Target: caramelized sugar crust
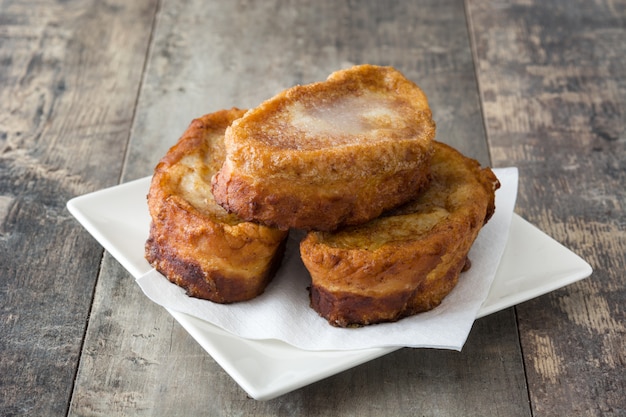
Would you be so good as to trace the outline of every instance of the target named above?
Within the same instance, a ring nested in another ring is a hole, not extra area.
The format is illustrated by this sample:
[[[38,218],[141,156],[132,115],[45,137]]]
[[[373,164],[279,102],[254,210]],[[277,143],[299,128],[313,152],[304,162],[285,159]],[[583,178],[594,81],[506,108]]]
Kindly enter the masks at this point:
[[[225,135],[226,157],[223,165],[213,180],[213,191],[216,201],[226,209],[249,221],[255,221],[284,229],[295,228],[330,231],[344,225],[360,224],[378,216],[384,211],[415,198],[427,181],[435,127],[426,96],[420,88],[393,68],[363,65],[332,73],[326,81],[287,89],[244,115],[228,128]]]
[[[411,202],[363,225],[345,228],[335,232],[309,232],[300,245],[302,260],[313,278],[310,290],[311,306],[333,326],[346,327],[393,321],[437,307],[457,283],[462,270],[470,265],[467,255],[479,231],[495,211],[495,190],[501,186],[490,168],[481,168],[477,161],[467,158],[454,149],[442,143],[433,142],[434,152],[431,163],[431,181],[429,187]]]
[[[156,166],[148,196],[148,205],[152,221],[145,251],[146,259],[172,282],[186,289],[190,296],[206,299],[220,303],[229,303],[248,300],[262,293],[280,262],[287,232],[240,220],[236,215],[227,212],[215,202],[211,193],[211,178],[222,164],[225,156],[224,143],[224,132],[232,122],[243,115],[245,111],[234,108],[206,115],[193,121],[185,133]]]

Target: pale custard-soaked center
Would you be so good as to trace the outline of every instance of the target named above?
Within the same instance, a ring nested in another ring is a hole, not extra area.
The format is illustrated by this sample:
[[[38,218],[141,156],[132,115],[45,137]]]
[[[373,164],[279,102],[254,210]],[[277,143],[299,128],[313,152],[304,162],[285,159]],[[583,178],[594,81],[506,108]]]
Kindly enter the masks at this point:
[[[425,211],[387,217],[381,217],[363,225],[356,227],[347,228],[342,231],[331,233],[324,233],[324,241],[329,246],[348,249],[355,248],[370,250],[374,250],[386,244],[418,239],[426,235],[438,224],[446,219],[451,214],[443,207],[430,207]]]
[[[389,137],[391,129],[397,130],[406,128],[407,122],[398,110],[399,103],[391,99],[372,93],[367,93],[357,96],[344,97],[326,102],[321,101],[314,104],[309,103],[305,104],[299,102],[295,103],[286,110],[285,116],[291,128],[297,131],[298,135],[294,135],[293,139],[304,136],[307,140],[295,147],[310,146],[317,147],[334,146],[352,143],[355,139],[375,141]]]
[[[217,220],[231,224],[236,224],[241,221],[234,215],[229,213],[223,208],[215,202],[211,189],[211,177],[216,171],[214,164],[209,163],[199,154],[190,154],[182,158],[175,166],[174,171],[178,174],[177,193],[202,214],[210,216]]]

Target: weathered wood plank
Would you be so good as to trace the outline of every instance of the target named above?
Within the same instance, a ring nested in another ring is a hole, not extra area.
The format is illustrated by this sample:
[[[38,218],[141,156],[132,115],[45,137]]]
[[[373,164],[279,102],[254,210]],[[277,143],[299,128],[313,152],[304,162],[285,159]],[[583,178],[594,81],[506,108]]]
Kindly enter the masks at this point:
[[[192,118],[218,109],[231,107],[250,108],[285,88],[301,83],[323,80],[331,71],[361,63],[395,66],[424,89],[431,102],[438,128],[437,138],[456,147],[485,164],[489,163],[471,54],[462,4],[452,1],[424,0],[410,4],[394,1],[383,3],[272,1],[268,2],[238,1],[228,5],[221,1],[174,5],[164,2],[141,96],[124,180],[150,175],[158,160],[187,126]]]
[[[69,2],[2,2],[0,10],[0,415],[65,415],[71,393],[102,250],[65,211],[66,201],[76,195],[117,183],[120,174],[155,11],[154,2],[111,2],[75,1]]]
[[[205,2],[199,0],[186,2],[164,1],[160,10],[124,172],[124,181],[151,174],[156,163],[195,116],[228,106],[250,107],[290,85],[324,79],[329,72],[356,63],[392,64],[423,87],[429,95],[439,127],[439,138],[486,163],[488,158],[463,5],[458,1],[384,2],[227,1]],[[162,310],[143,296],[131,277],[107,256],[98,285],[70,415],[281,415],[404,415],[529,415],[520,348],[512,309],[477,322],[464,353],[406,349],[268,402],[256,402],[248,398],[218,365]]]
[[[535,415],[561,416],[567,415],[608,416],[626,415],[626,373],[624,369],[626,354],[626,294],[624,272],[626,268],[626,91],[626,1],[585,1],[529,0],[506,2],[469,0],[469,11],[476,47],[478,75],[484,106],[486,125],[495,165],[519,165],[521,174],[518,209],[521,214],[590,262],[595,271],[591,278],[517,307],[532,406]]]

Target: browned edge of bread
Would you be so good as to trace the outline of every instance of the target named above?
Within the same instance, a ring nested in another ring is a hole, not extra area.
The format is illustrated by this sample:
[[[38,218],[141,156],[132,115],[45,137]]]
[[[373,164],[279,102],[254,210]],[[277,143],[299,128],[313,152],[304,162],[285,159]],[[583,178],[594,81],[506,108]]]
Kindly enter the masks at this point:
[[[353,327],[392,321],[435,308],[455,286],[462,270],[469,268],[468,253],[481,228],[495,212],[495,190],[501,186],[490,168],[481,168],[477,161],[466,157],[447,145],[435,141],[431,185],[417,199],[364,225],[347,228],[332,233],[309,232],[300,245],[302,259],[312,278],[310,293],[311,307],[332,325],[342,327]]]
[[[364,65],[332,73],[326,81],[293,87],[260,104],[230,126],[226,132],[226,160],[213,180],[213,194],[220,205],[244,219],[284,229],[292,228],[330,231],[346,225],[361,224],[396,206],[412,199],[427,182],[432,140],[436,129],[426,96],[418,86],[393,68]],[[353,130],[343,128],[351,123],[358,126]],[[355,107],[359,109],[356,115],[350,113]],[[316,129],[321,125],[325,126],[319,133]],[[326,125],[328,117],[333,122]],[[336,113],[333,104],[339,107]]]
[[[150,233],[145,246],[145,256],[148,262],[172,282],[184,288],[190,296],[209,300],[219,303],[230,303],[248,300],[262,293],[270,281],[282,258],[287,232],[244,221],[228,213],[214,201],[210,191],[210,178],[221,165],[224,156],[223,141],[224,131],[233,121],[242,115],[245,111],[234,108],[209,114],[194,120],[178,141],[167,153],[156,166],[147,198],[151,219]]]

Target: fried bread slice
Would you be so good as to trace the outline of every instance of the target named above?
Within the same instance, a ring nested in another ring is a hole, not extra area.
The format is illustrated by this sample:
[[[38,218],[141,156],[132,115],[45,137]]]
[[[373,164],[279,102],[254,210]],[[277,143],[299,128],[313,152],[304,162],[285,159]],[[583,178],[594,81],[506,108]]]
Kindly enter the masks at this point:
[[[220,205],[244,219],[278,227],[329,231],[344,225],[361,224],[376,217],[386,210],[413,199],[427,182],[432,140],[435,134],[435,126],[426,96],[420,88],[393,68],[363,65],[332,73],[326,81],[290,88],[263,103],[233,123],[226,131],[226,159],[213,181],[213,194]]]
[[[478,162],[464,156],[454,149],[441,143],[433,142],[434,153],[431,164],[431,181],[429,187],[413,201],[363,225],[345,228],[335,232],[309,232],[301,242],[300,248],[302,259],[312,278],[310,293],[311,306],[333,326],[348,327],[395,321],[436,307],[457,283],[461,271],[470,265],[467,255],[479,231],[495,211],[495,190],[501,185],[490,168],[481,168]]]
[[[233,121],[243,115],[245,111],[234,108],[206,115],[193,121],[179,140],[167,153],[156,166],[147,199],[151,218],[150,234],[145,246],[146,259],[172,282],[186,289],[188,295],[221,303],[229,303],[248,300],[262,293],[280,262],[287,232],[244,221],[215,203],[210,190],[212,177],[222,164],[224,157],[224,131]]]

